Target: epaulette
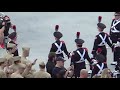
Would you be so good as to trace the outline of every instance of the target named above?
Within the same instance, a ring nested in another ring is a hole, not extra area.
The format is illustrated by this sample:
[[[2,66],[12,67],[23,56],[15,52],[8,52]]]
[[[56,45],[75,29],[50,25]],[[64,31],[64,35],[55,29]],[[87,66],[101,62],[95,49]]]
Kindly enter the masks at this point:
[[[115,18],[111,19],[114,20],[115,20]]]
[[[88,49],[84,47],[83,49],[85,49],[88,53]]]
[[[64,41],[60,41],[60,42],[65,43]]]
[[[108,33],[104,33],[108,36],[110,35]]]

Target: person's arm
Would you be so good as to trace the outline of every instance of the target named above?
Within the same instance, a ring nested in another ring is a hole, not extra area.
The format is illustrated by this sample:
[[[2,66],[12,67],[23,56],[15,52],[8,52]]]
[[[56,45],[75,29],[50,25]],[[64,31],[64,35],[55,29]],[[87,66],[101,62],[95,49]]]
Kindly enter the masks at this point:
[[[90,66],[90,70],[92,70],[92,64],[91,66],[92,62],[92,61],[88,54],[88,50],[86,48],[85,57],[88,61]]]
[[[98,46],[98,42],[97,38],[99,37],[95,36],[97,37],[95,38],[93,47],[92,51],[93,57],[95,57]]]
[[[87,48],[83,48],[85,49],[85,58],[89,61],[87,62],[91,63],[91,60],[88,54],[88,49]]]
[[[120,32],[120,23],[118,23],[117,28]]]
[[[106,41],[109,46],[111,47],[112,51],[114,51],[114,46],[110,40],[111,39],[107,36],[109,35],[107,35]]]
[[[109,36],[111,36],[112,32],[111,33],[111,28],[110,26]],[[114,20],[113,18],[111,25],[111,27]]]
[[[71,64],[69,64],[73,66],[76,60],[74,59],[78,58],[76,55],[75,51],[73,51],[71,58]]]
[[[46,71],[52,75],[52,70],[54,67],[47,62],[46,67]]]
[[[70,56],[65,44],[66,43],[63,43],[64,47],[64,51],[65,53],[68,57],[68,60]]]
[[[107,36],[106,40],[107,44],[111,47],[113,46],[108,35],[109,34],[106,34]]]
[[[51,47],[50,52],[56,52],[56,51],[55,47],[54,42]]]

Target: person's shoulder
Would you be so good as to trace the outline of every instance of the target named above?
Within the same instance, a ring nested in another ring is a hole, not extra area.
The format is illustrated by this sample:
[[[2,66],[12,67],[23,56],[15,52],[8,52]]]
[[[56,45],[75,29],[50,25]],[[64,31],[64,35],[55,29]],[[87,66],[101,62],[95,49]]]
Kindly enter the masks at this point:
[[[103,33],[108,36],[109,36],[109,34],[105,32]]]
[[[51,46],[55,45],[56,42],[55,42],[51,44],[53,45]]]
[[[46,64],[46,66],[49,66],[54,65],[54,62],[50,61],[49,60]]]
[[[58,67],[54,67],[53,70],[58,70]]]
[[[99,34],[95,36],[95,40],[99,38]]]
[[[83,48],[84,50],[88,52],[88,48],[84,47]]]
[[[64,44],[66,43],[62,40],[59,42],[62,42]]]
[[[114,18],[111,20],[114,21],[116,19]]]
[[[115,20],[115,18],[113,18],[111,23],[113,23]]]
[[[53,73],[58,73],[56,72],[60,71],[61,68],[55,67],[53,69]]]
[[[104,68],[107,68],[107,64],[105,62],[104,64]]]
[[[72,56],[76,55],[77,54],[77,50],[76,50],[72,52],[71,55]]]

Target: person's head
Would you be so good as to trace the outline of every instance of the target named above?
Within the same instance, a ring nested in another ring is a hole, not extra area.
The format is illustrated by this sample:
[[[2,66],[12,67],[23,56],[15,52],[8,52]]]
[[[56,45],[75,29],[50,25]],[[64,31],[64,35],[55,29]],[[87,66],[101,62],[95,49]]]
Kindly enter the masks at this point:
[[[64,67],[64,63],[66,60],[65,61],[63,57],[57,57],[56,60],[56,65],[60,67]]]
[[[101,76],[101,78],[112,78],[111,74],[112,76],[112,74],[110,69],[106,68],[104,69],[103,70]]]
[[[59,40],[61,40],[59,39],[63,37],[63,36],[61,32],[57,31],[58,32],[54,32],[54,36],[56,41]]]
[[[16,51],[16,45],[11,43],[8,43],[7,46],[7,51],[12,54],[13,53]]]
[[[6,21],[10,21],[10,16],[9,18],[6,14],[4,17],[5,22]]]
[[[114,17],[115,15],[115,20],[116,20],[120,19],[120,12],[115,12]]]
[[[0,66],[5,67],[5,62],[8,60],[4,58],[0,58]]]
[[[56,58],[56,53],[54,52],[50,52],[48,56],[48,60],[54,62]]]
[[[42,60],[39,64],[39,68],[41,69],[45,69],[45,65],[46,66],[44,62]]]
[[[55,28],[55,32],[53,34],[55,38],[56,41],[63,37],[63,34],[62,33],[58,31],[59,27],[59,25],[56,25]]]
[[[21,63],[21,57],[20,56],[17,56],[13,57],[14,62],[13,60],[14,64],[18,64]]]
[[[77,48],[82,47],[82,46],[85,41],[84,40],[79,38],[80,36],[80,32],[77,32],[75,41]]]
[[[30,48],[28,47],[22,47],[22,54],[24,57],[28,57],[30,52]]]
[[[88,78],[88,70],[84,69],[83,68],[80,72],[80,78]]]
[[[99,32],[102,32],[106,27],[106,25],[102,23],[98,23],[97,26]]]

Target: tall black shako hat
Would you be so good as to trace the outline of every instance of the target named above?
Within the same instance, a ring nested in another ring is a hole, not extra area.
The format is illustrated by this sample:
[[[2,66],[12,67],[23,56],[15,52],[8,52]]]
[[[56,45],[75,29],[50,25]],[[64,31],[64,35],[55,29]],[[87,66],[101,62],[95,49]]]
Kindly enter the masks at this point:
[[[82,39],[80,39],[80,32],[78,32],[76,33],[76,37],[75,41],[77,45],[82,45],[85,41]]]
[[[57,37],[55,38],[59,39],[64,36],[63,35],[62,33],[58,31],[59,27],[59,25],[56,25],[55,28],[55,32],[53,33],[54,37]]]
[[[106,25],[102,23],[98,23],[97,26],[103,30],[106,28]]]
[[[98,16],[98,22],[97,26],[103,30],[106,28],[106,25],[102,23],[101,24],[102,18],[102,16]]]

